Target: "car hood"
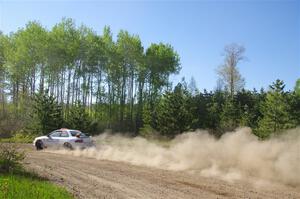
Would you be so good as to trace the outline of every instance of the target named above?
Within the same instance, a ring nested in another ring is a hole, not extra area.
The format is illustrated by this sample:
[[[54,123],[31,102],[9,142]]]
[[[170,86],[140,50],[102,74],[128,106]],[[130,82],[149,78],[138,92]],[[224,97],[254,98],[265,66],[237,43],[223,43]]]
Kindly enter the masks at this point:
[[[48,139],[48,137],[46,136],[38,136],[40,137],[36,137],[33,141],[33,145],[35,145],[35,143],[37,140]]]
[[[40,137],[36,137],[35,140],[42,139],[48,139],[48,137],[46,136],[38,136]]]

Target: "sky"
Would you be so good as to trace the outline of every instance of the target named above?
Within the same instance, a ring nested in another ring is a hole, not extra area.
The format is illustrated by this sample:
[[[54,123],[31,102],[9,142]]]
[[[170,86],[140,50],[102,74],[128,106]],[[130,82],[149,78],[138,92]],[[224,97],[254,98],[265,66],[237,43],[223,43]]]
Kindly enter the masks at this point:
[[[247,89],[266,87],[277,79],[284,80],[287,89],[293,89],[296,81],[300,76],[300,1],[294,0],[249,0],[179,1],[166,0],[140,1],[69,1],[48,0],[34,1],[0,0],[0,30],[6,34],[13,32],[23,27],[31,20],[38,21],[49,30],[64,17],[73,18],[77,25],[84,24],[94,29],[97,33],[101,34],[105,24],[110,26],[115,38],[118,32],[123,29],[132,34],[139,35],[145,49],[152,43],[162,42],[171,44],[180,56],[181,70],[178,75],[174,75],[169,79],[175,84],[184,77],[188,82],[193,76],[199,89],[213,90],[216,86],[217,78],[216,70],[223,62],[222,52],[225,46],[232,43],[238,43],[246,48],[245,54],[247,58],[238,66],[242,75],[245,79]]]

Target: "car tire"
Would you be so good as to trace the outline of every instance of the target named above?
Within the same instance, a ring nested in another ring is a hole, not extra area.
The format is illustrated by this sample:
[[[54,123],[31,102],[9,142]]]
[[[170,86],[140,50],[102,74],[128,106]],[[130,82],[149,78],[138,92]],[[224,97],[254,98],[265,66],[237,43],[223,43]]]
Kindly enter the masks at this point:
[[[63,147],[68,150],[73,150],[73,148],[71,144],[67,142],[63,144]]]
[[[36,150],[42,150],[43,148],[43,142],[41,140],[37,140],[35,144]]]

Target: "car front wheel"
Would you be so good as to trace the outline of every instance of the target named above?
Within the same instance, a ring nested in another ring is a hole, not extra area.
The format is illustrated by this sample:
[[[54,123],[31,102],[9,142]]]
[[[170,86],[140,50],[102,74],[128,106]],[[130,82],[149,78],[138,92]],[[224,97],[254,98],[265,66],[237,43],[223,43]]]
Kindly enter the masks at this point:
[[[36,148],[36,150],[42,150],[43,148],[43,142],[41,140],[37,140],[35,144]]]

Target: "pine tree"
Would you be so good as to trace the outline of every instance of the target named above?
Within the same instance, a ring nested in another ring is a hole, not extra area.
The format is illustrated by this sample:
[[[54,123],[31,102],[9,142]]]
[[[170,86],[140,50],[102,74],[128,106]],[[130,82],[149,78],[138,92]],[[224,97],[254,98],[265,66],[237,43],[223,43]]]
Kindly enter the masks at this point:
[[[143,108],[142,115],[142,124],[143,124],[141,128],[139,129],[139,133],[141,136],[151,138],[149,137],[154,137],[157,133],[154,128],[155,126],[155,124],[153,124],[153,115],[156,114],[152,112],[149,104],[145,104]]]
[[[60,128],[63,123],[63,117],[62,110],[61,106],[57,102],[55,97],[51,95],[48,95],[48,91],[45,91],[47,92],[36,94],[34,97],[34,101],[32,118],[33,118],[35,122],[34,129],[37,132],[41,132],[42,134],[46,134],[52,131],[53,130]]]
[[[192,117],[191,112],[188,108],[187,99],[187,95],[186,90],[180,82],[175,88],[173,92],[168,92],[164,95],[157,108],[157,122],[158,128],[162,134],[167,136],[172,137],[189,129],[190,127]]]
[[[252,120],[253,122],[254,115],[253,110],[252,112],[247,104],[246,103],[242,109],[243,112],[242,112],[239,124],[241,126],[246,126],[251,127],[253,125]]]
[[[93,132],[93,122],[91,118],[87,112],[83,104],[79,101],[75,104],[75,105],[71,107],[69,116],[67,122],[66,120],[67,126],[68,127],[74,129],[80,130],[86,133],[91,133],[92,130]]]
[[[295,123],[291,118],[289,114],[290,109],[290,105],[288,104],[287,97],[287,93],[284,92],[284,86],[285,88],[284,82],[280,80],[276,80],[270,87],[270,91],[267,93],[265,102],[262,104],[261,111],[263,115],[262,119],[259,121],[259,125],[257,135],[262,138],[266,138],[270,136],[270,134],[279,132],[285,129],[295,126]]]
[[[221,120],[220,124],[222,129],[226,131],[231,131],[235,129],[238,125],[239,111],[240,109],[236,107],[235,103],[234,102],[231,98],[228,97],[224,104],[222,108],[221,116]]]
[[[295,125],[300,125],[300,93],[298,94],[294,91],[295,92],[290,92],[288,96],[288,102],[290,106],[290,111],[289,111],[292,122],[293,121],[297,124]]]
[[[256,97],[257,93],[255,89],[253,92],[242,89],[241,91],[237,92],[237,93],[234,98],[236,104],[240,114],[239,119],[238,117],[239,122],[239,126],[243,126],[254,127],[255,123],[255,114],[257,113],[257,109],[255,106],[256,101]]]
[[[210,99],[207,105],[208,115],[208,128],[215,130],[220,128],[220,122],[221,118],[220,117],[220,113],[222,112],[222,108],[225,101],[225,97],[224,92],[220,90],[216,90],[214,94],[212,96],[211,101]],[[215,133],[219,134],[219,132],[213,132]]]

